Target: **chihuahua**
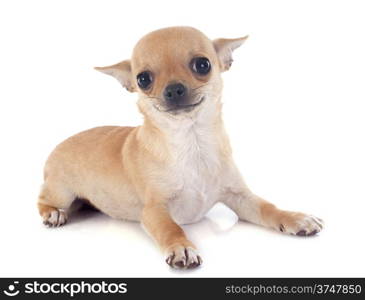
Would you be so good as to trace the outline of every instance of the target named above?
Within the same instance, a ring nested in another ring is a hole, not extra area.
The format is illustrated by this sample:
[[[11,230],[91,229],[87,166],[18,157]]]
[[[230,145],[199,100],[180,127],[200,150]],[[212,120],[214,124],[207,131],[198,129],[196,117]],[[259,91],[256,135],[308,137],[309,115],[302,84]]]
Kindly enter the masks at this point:
[[[133,51],[131,59],[112,65],[95,69],[114,77],[129,91],[139,93],[137,105],[144,118],[143,125],[136,127],[103,126],[88,130],[72,136],[56,147],[47,160],[44,171],[44,182],[38,199],[38,209],[45,225],[55,227],[65,224],[70,207],[75,199],[83,199],[102,212],[114,218],[127,220],[140,221],[147,232],[156,242],[165,254],[167,264],[176,269],[195,268],[202,264],[202,260],[196,248],[179,225],[197,222],[218,202],[224,203],[238,215],[239,219],[275,229],[284,233],[302,236],[310,236],[320,232],[324,224],[321,219],[302,213],[282,210],[251,192],[244,182],[233,161],[229,142],[222,120],[222,84],[221,73],[228,70],[232,63],[232,52],[243,44],[248,37],[210,40],[202,32],[190,27],[170,27],[151,32],[139,40]]]

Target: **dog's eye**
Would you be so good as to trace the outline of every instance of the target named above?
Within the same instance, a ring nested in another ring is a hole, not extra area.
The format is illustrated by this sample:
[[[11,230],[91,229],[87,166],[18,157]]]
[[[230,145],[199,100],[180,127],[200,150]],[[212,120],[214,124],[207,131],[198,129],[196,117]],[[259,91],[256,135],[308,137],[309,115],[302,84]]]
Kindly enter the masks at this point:
[[[142,89],[146,89],[151,85],[152,81],[152,75],[149,71],[145,71],[140,73],[137,75],[137,80],[138,86]]]
[[[200,74],[200,75],[204,75],[208,74],[211,68],[211,66],[210,62],[207,58],[203,57],[195,57],[191,62],[191,67],[194,72]]]

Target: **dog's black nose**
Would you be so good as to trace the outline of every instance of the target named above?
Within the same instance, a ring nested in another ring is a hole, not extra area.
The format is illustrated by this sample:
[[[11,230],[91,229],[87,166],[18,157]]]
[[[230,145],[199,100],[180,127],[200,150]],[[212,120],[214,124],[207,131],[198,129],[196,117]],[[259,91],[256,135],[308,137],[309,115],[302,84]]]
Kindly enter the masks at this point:
[[[173,102],[178,102],[183,99],[186,93],[186,88],[183,84],[179,83],[175,83],[167,86],[164,91],[163,95],[166,101]]]

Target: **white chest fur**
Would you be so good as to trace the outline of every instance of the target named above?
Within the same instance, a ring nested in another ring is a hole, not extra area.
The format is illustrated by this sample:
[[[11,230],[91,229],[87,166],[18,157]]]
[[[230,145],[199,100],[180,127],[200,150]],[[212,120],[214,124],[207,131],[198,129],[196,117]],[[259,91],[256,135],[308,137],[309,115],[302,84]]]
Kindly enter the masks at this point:
[[[192,123],[187,121],[179,129],[174,131],[171,135],[171,147],[173,155],[173,159],[170,168],[169,176],[171,176],[168,180],[174,195],[169,201],[169,210],[174,220],[179,224],[183,224],[195,222],[202,218],[205,214],[218,200],[220,189],[220,178],[218,175],[221,168],[217,135],[214,131],[212,127],[204,126],[196,122]]]

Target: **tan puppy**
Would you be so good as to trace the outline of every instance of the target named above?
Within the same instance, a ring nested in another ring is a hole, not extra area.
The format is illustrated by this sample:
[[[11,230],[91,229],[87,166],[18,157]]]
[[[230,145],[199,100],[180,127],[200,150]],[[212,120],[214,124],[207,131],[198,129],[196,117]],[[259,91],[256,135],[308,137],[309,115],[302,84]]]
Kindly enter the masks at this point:
[[[96,69],[113,76],[128,90],[139,94],[138,106],[145,119],[143,125],[136,127],[120,127],[110,126],[94,128],[71,137],[56,147],[46,163],[42,190],[39,197],[38,207],[45,224],[51,226],[60,226],[66,222],[68,209],[76,198],[86,199],[99,210],[114,218],[141,221],[146,230],[164,251],[169,265],[175,268],[191,268],[199,266],[202,261],[195,247],[178,224],[198,222],[215,203],[222,202],[236,212],[240,219],[275,229],[286,233],[306,236],[315,234],[322,229],[322,221],[315,217],[301,213],[281,210],[252,193],[245,184],[232,159],[230,146],[221,117],[221,104],[222,82],[220,73],[229,69],[232,62],[232,52],[242,44],[246,38],[210,40],[197,29],[186,27],[172,27],[155,31],[142,38],[135,46],[131,60],[126,60],[114,65]]]

